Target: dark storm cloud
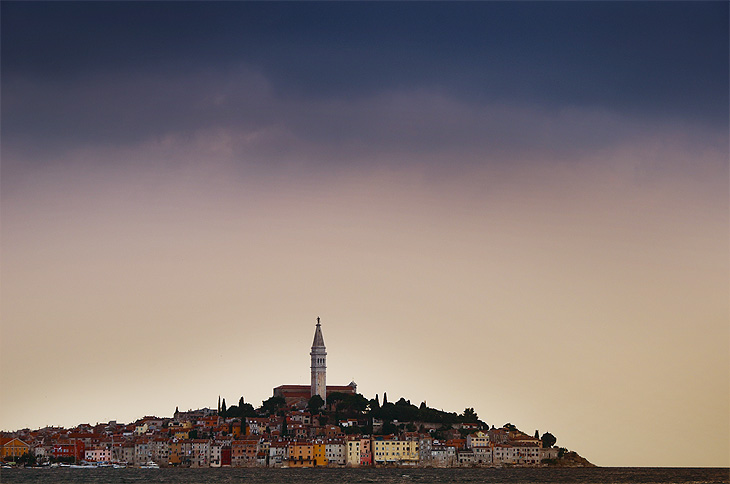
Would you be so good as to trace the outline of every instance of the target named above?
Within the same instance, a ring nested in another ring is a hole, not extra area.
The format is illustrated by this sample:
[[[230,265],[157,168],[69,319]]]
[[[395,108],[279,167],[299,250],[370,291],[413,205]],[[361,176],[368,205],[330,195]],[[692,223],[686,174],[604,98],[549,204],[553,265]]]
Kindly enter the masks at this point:
[[[2,2],[3,135],[12,147],[35,139],[40,149],[91,143],[134,143],[150,137],[222,126],[245,132],[266,129],[282,130],[311,142],[362,139],[364,143],[404,144],[471,143],[483,138],[525,144],[524,124],[484,120],[503,113],[504,105],[557,114],[566,109],[608,112],[651,123],[664,118],[699,123],[723,130],[727,127],[728,97],[728,4],[724,2],[398,3],[332,3],[78,2],[26,3]]]

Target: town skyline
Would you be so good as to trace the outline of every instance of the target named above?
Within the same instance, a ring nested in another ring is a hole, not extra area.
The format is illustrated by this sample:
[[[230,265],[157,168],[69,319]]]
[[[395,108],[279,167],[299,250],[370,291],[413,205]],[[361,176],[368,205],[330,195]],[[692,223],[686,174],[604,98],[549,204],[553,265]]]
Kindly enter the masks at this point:
[[[177,406],[172,417],[146,416],[126,425],[115,420],[95,425],[81,424],[71,429],[48,427],[32,431],[25,429],[0,435],[0,457],[17,465],[45,466],[52,465],[163,467],[367,467],[373,466],[442,467],[562,466],[569,467],[593,466],[575,452],[555,445],[557,440],[552,433],[535,431],[532,437],[509,422],[499,428],[480,420],[473,407],[466,407],[461,414],[445,412],[427,406],[424,400],[418,407],[402,397],[393,403],[384,392],[381,405],[378,395],[369,400],[358,392],[354,381],[345,386],[326,385],[326,346],[318,316],[311,351],[311,380],[309,385],[279,385],[273,389],[273,395],[256,408],[240,397],[237,405],[227,406],[225,399],[219,396],[216,409],[205,408],[181,412]]]
[[[170,414],[172,403],[191,408],[211,407],[210,396],[243,394],[249,402],[265,401],[274,385],[310,382],[311,323],[319,315],[327,331],[327,380],[342,385],[355,379],[360,394],[425,399],[430,406],[459,412],[467,402],[490,423],[556,431],[562,444],[601,466],[730,466],[730,259],[728,2],[1,2],[0,9],[2,115],[0,154],[0,430]],[[676,446],[676,432],[688,430],[688,445]]]

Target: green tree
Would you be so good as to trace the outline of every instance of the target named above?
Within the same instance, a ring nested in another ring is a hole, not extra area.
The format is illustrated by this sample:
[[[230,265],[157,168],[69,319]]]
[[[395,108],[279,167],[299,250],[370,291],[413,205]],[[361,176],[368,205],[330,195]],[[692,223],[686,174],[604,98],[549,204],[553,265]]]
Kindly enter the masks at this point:
[[[552,434],[548,432],[547,432],[542,435],[541,439],[543,448],[549,448],[553,446],[557,441],[556,437]]]
[[[312,414],[317,413],[322,406],[324,405],[324,401],[320,395],[316,394],[309,399],[307,407]]]
[[[34,454],[26,452],[22,456],[18,457],[16,462],[21,465],[31,467],[36,465],[36,458]]]
[[[329,393],[327,396],[327,400],[328,405],[335,405],[340,402],[341,402],[346,399],[346,394],[345,394],[341,392],[332,392],[334,393]]]
[[[267,416],[276,413],[280,408],[284,407],[286,403],[284,397],[273,396],[268,399],[262,403],[262,405],[259,411],[262,415]]]
[[[465,409],[462,415],[460,416],[463,422],[471,422],[475,423],[479,421],[478,417],[474,409],[472,408],[465,408]]]
[[[384,423],[382,429],[382,433],[383,435],[387,435],[394,434],[398,432],[398,429],[396,425],[389,421]]]
[[[257,416],[257,412],[256,411],[250,403],[245,403],[244,402],[243,407],[239,407],[238,412],[241,419],[245,421],[245,417],[253,417]]]

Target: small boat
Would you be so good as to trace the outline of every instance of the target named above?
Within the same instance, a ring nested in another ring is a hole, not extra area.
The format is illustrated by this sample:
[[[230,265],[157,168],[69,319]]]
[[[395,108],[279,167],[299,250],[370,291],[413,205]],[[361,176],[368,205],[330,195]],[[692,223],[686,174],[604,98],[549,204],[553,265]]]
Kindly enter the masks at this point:
[[[159,469],[160,467],[158,464],[152,461],[150,461],[145,464],[140,466],[141,469]]]

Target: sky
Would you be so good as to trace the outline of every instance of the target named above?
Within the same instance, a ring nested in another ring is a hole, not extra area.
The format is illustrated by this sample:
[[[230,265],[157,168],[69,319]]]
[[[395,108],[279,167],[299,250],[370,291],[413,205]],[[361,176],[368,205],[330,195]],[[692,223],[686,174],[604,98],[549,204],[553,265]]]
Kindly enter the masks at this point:
[[[309,384],[309,353],[317,316],[321,318],[328,355],[328,384],[346,384],[354,379],[365,397],[401,398],[457,413],[470,406],[490,425],[513,424],[527,433],[551,432],[562,445],[603,466],[730,466],[730,266],[728,138],[728,2],[301,2],[1,2],[0,239],[0,430],[117,421],[217,405],[217,397],[259,405],[280,384]]]

